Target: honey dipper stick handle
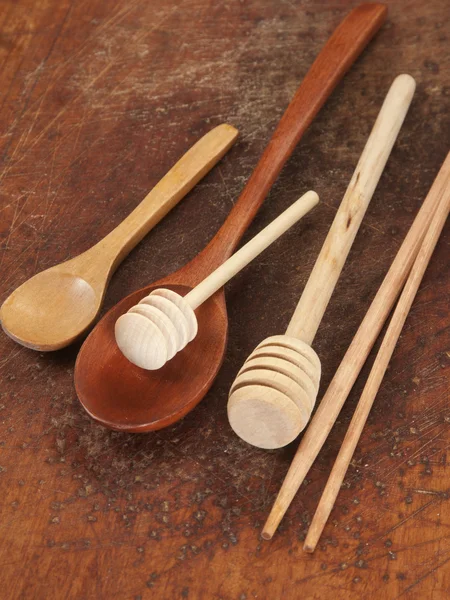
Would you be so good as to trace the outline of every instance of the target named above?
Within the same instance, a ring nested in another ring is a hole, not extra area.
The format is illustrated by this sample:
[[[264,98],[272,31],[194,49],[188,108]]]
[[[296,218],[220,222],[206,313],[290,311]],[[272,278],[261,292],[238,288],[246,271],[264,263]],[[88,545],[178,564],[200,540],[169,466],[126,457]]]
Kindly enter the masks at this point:
[[[314,338],[363,218],[388,159],[409,107],[415,90],[415,81],[410,75],[402,74],[395,79],[389,90],[351,180],[299,302],[289,324],[286,334],[311,344]]]
[[[232,278],[236,274],[315,206],[319,199],[315,192],[309,191],[293,204],[233,255],[184,297],[194,310]]]
[[[442,197],[424,239],[398,302],[356,409],[317,508],[305,541],[304,550],[313,553],[336,499],[370,411],[385,374],[399,337],[409,312],[450,210],[450,177],[449,184],[442,191]],[[450,153],[446,161],[450,175]]]

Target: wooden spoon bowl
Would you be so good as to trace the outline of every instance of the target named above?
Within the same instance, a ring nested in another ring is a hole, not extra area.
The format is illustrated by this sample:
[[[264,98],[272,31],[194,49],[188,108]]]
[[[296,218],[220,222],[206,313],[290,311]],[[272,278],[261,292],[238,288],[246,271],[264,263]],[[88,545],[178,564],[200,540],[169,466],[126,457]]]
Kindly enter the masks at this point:
[[[223,361],[227,339],[228,325],[224,294],[222,290],[203,303],[196,311],[199,327],[197,335],[187,348],[180,352],[162,368],[156,371],[147,371],[136,366],[126,359],[117,346],[114,335],[114,326],[119,317],[153,290],[163,286],[184,296],[192,288],[163,281],[132,293],[111,309],[93,330],[80,350],[75,367],[75,385],[79,399],[90,416],[102,424],[112,429],[131,432],[151,431],[171,425],[193,409],[210,388]]]
[[[15,341],[29,348],[44,351],[58,349],[71,343],[85,331],[95,318],[100,308],[103,297],[102,291],[94,282],[94,287],[83,277],[70,272],[72,260],[35,275],[20,286],[10,295],[1,308],[0,315],[3,330]],[[44,307],[55,307],[55,301],[58,307],[58,318],[55,318],[55,312]]]

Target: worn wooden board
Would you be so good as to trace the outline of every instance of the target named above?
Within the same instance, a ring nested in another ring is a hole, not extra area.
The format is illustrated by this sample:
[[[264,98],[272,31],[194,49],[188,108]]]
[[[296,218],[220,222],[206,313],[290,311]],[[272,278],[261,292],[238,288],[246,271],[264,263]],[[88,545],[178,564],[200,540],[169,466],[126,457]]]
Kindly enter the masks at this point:
[[[0,337],[0,471],[1,493],[0,552],[2,599],[174,598],[238,600],[285,598],[327,599],[398,598],[439,600],[450,597],[450,492],[447,454],[450,438],[449,227],[444,230],[318,550],[311,556],[302,553],[302,540],[362,386],[360,379],[325,447],[272,542],[263,542],[258,535],[296,446],[269,453],[250,447],[234,436],[226,420],[226,393],[242,361],[262,338],[283,330],[309,273],[387,89],[396,73],[408,72],[418,79],[417,95],[319,333],[316,346],[324,367],[323,386],[328,383],[449,148],[449,13],[447,0],[396,0],[390,3],[389,21],[328,102],[291,159],[248,234],[253,234],[309,187],[321,195],[322,205],[226,287],[231,327],[227,360],[211,392],[189,416],[172,428],[149,435],[124,435],[103,429],[88,418],[77,401],[71,381],[77,346],[54,354],[37,354]],[[218,3],[204,0],[89,0],[4,0],[0,5],[0,103],[0,301],[33,273],[83,251],[118,223],[186,149],[210,127],[226,120],[241,129],[241,139],[220,165],[148,236],[120,267],[107,294],[105,309],[133,290],[181,266],[205,245],[225,218],[289,100],[319,49],[353,3],[312,0],[229,0]]]

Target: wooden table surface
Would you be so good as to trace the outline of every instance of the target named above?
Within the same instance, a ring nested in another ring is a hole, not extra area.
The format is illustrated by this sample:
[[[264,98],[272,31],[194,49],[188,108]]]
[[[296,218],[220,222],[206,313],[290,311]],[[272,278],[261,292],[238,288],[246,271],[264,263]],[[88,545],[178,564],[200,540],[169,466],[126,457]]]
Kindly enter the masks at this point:
[[[253,234],[307,189],[314,188],[322,198],[321,206],[226,286],[231,330],[226,361],[209,395],[182,422],[156,433],[128,435],[112,432],[92,422],[78,402],[73,388],[73,367],[79,344],[51,355],[29,351],[1,335],[0,366],[1,598],[10,599],[320,599],[400,598],[441,600],[450,597],[450,470],[448,466],[450,346],[449,311],[450,276],[450,229],[444,229],[316,554],[304,555],[301,544],[368,371],[363,372],[324,448],[271,543],[260,540],[261,529],[297,445],[269,452],[250,447],[233,435],[226,418],[227,391],[242,361],[262,338],[283,331],[305,283],[393,76],[406,71],[418,80],[416,96],[321,327],[315,345],[323,365],[324,391],[449,149],[449,0],[397,0],[390,2],[388,22],[343,81],[298,146],[248,233]],[[276,0],[2,0],[0,16],[1,103],[0,300],[36,272],[82,252],[116,226],[189,146],[214,125],[227,121],[241,130],[240,140],[220,164],[125,260],[110,283],[104,311],[130,292],[180,267],[200,250],[219,227],[242,188],[288,102],[322,45],[352,5],[350,1]]]

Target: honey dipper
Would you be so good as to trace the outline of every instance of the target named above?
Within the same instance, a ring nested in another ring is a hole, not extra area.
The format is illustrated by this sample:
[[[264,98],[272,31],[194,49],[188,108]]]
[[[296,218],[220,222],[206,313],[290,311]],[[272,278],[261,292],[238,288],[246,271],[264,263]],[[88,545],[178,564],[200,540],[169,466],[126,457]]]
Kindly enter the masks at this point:
[[[396,78],[390,88],[315,265],[290,322],[285,335],[272,336],[260,343],[247,359],[238,374],[230,390],[228,406],[228,416],[231,427],[243,439],[254,446],[270,449],[282,447],[294,440],[307,424],[313,410],[318,390],[321,370],[319,358],[311,346],[350,249],[405,117],[415,90],[415,82],[411,76],[404,74]]]
[[[319,198],[315,192],[309,191],[293,204],[193,289],[183,296],[170,289],[160,288],[154,290],[131,308],[117,320],[115,327],[115,336],[118,346],[122,352],[133,364],[148,370],[156,370],[162,367],[191,341],[196,337],[198,329],[197,319],[194,311],[223,286],[237,273],[317,204]]]

